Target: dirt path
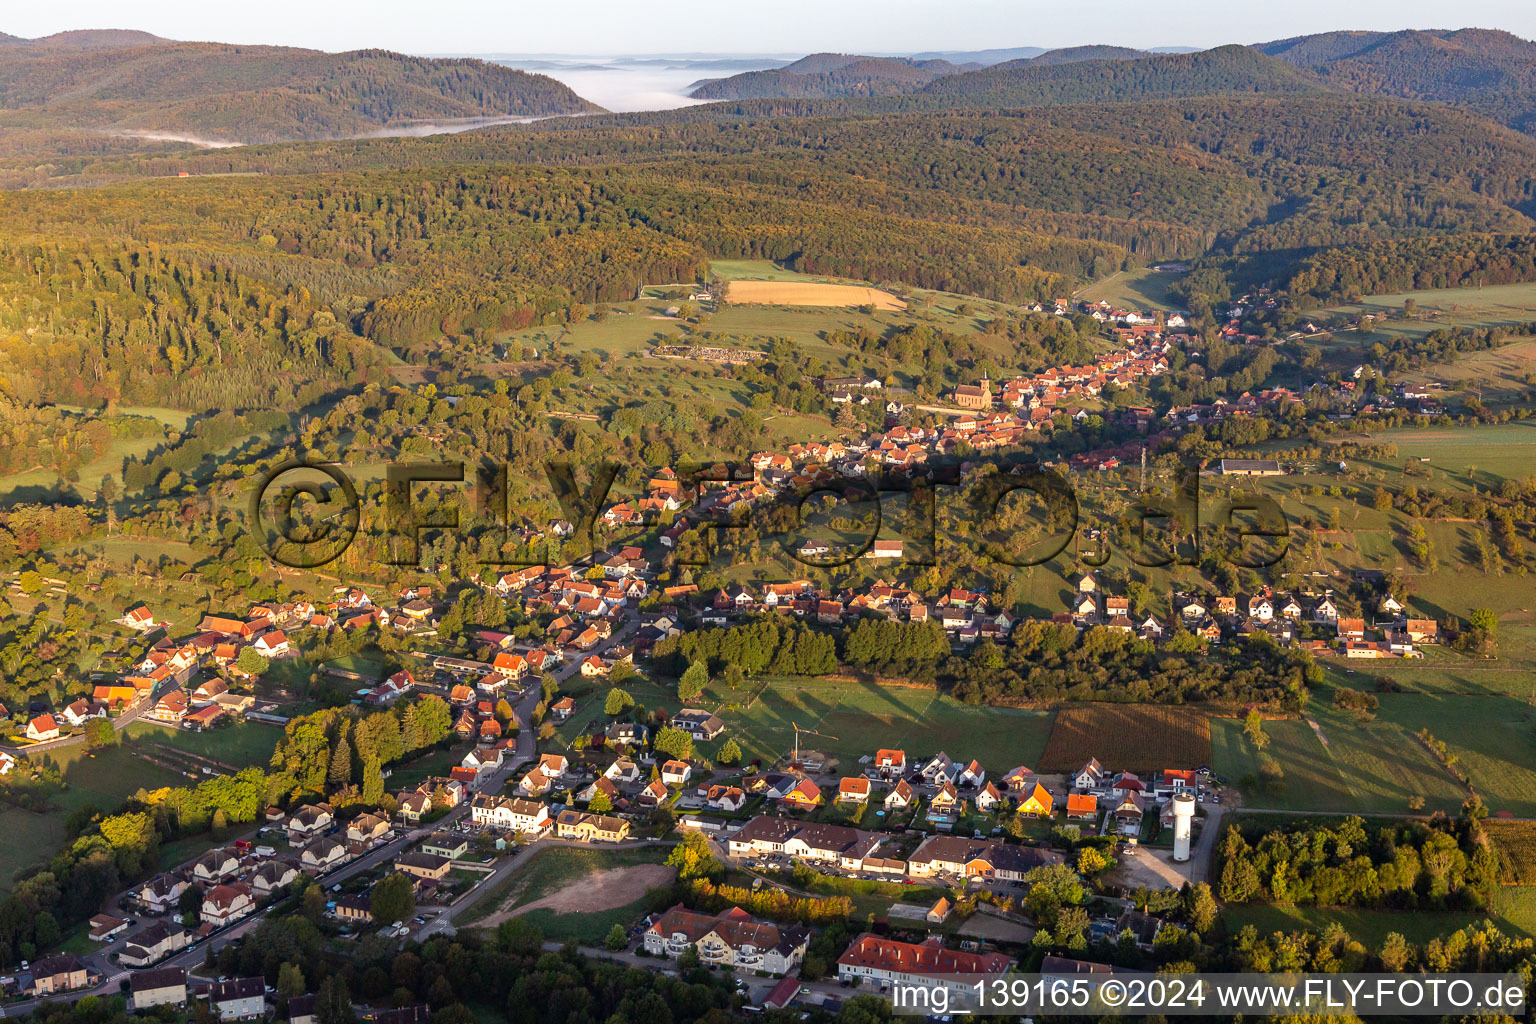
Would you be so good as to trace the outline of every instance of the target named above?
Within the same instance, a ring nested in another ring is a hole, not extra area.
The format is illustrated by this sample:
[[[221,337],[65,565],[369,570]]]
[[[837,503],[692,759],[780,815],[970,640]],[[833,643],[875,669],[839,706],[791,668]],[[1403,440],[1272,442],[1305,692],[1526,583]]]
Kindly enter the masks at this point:
[[[563,913],[592,913],[621,907],[641,899],[650,888],[670,883],[676,868],[661,864],[641,864],[593,872],[572,880],[559,890],[511,910],[500,910],[476,923],[476,927],[493,928],[504,921],[536,909],[546,908]]]

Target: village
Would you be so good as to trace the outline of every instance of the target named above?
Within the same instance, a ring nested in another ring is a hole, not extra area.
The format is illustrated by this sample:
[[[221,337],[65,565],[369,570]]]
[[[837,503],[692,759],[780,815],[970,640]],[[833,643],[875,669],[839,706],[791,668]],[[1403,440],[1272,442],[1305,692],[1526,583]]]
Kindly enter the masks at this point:
[[[567,722],[578,708],[564,682],[615,683],[634,675],[659,642],[688,632],[778,614],[831,630],[869,619],[936,624],[955,651],[1008,640],[1022,622],[983,591],[953,589],[931,595],[885,580],[840,589],[808,578],[724,585],[711,593],[670,580],[659,561],[712,519],[878,467],[906,471],[942,457],[1000,449],[1089,414],[1074,404],[1168,371],[1169,345],[1189,343],[1179,315],[1146,315],[1096,304],[1083,307],[1128,345],[1095,361],[1004,382],[957,386],[941,427],[900,426],[901,403],[887,401],[888,427],[857,442],[809,442],[751,456],[751,479],[688,482],[667,466],[651,474],[640,497],[604,507],[598,521],[627,538],[574,565],[528,565],[476,581],[523,618],[542,623],[536,639],[479,628],[472,658],[433,652],[433,639],[450,597],[435,585],[411,585],[384,596],[368,583],[337,583],[328,602],[258,602],[238,615],[205,615],[192,635],[173,639],[148,605],[131,606],[117,622],[146,640],[144,655],[70,705],[29,715],[15,750],[0,752],[0,776],[30,752],[83,740],[91,722],[145,720],[176,730],[211,731],[242,721],[284,727],[287,709],[260,682],[264,666],[301,656],[299,637],[383,630],[417,645],[412,664],[380,678],[328,668],[368,710],[440,699],[451,708],[453,740],[469,746],[454,767],[393,794],[393,812],[344,813],[324,802],[268,808],[258,830],[135,885],[91,921],[91,939],[109,945],[102,969],[64,953],[29,964],[7,987],[23,998],[93,990],[118,978],[131,987],[135,1009],[206,999],[217,1018],[259,1015],[271,994],[256,978],[204,983],[188,975],[201,947],[227,941],[311,883],[324,886],[324,918],[343,934],[373,930],[401,943],[453,930],[455,916],[509,875],[541,843],[618,848],[698,834],[730,869],[773,887],[799,865],[826,876],[947,892],[926,905],[892,904],[889,921],[854,938],[836,961],[840,986],[889,987],[942,973],[1002,973],[1016,961],[986,941],[949,948],[942,929],[958,900],[980,901],[1016,929],[1033,928],[1016,908],[1038,870],[1068,865],[1072,842],[1092,837],[1144,887],[1203,882],[1222,809],[1222,783],[1207,765],[1116,764],[1111,750],[1088,751],[1071,774],[879,747],[838,773],[797,743],[773,763],[719,764],[731,728],[716,712],[688,706],[644,720],[613,714],[574,750],[534,725]],[[1416,617],[1389,592],[1372,593],[1369,604],[1333,591],[1167,594],[1167,617],[1144,609],[1091,570],[1072,581],[1070,605],[1046,621],[1080,631],[1104,630],[1157,646],[1185,636],[1210,649],[1257,633],[1320,657],[1412,659],[1443,638],[1435,619]],[[709,915],[680,906],[649,916],[629,933],[636,950],[673,959],[693,950],[706,963],[783,980],[762,997],[765,1008],[790,1002],[812,929],[757,918],[737,908]],[[1139,457],[1184,426],[1281,410],[1299,397],[1281,389],[1170,410],[1159,433],[1150,407],[1120,410],[1137,441],[1070,457],[1067,471],[1107,471]],[[1102,907],[1092,934],[1149,948],[1163,922],[1121,900]],[[392,877],[407,878],[416,914],[392,921],[376,917],[374,890]],[[832,404],[880,401],[883,382],[865,375],[822,381]],[[1209,472],[1241,478],[1285,473],[1275,459],[1221,459]],[[895,568],[906,554],[901,540],[874,539],[859,558]],[[1046,967],[1058,973],[1111,970],[1104,965],[1048,956]],[[807,561],[838,552],[810,544],[795,553]],[[545,528],[558,542],[575,530],[558,519]],[[685,752],[661,735],[687,736]],[[654,531],[654,549],[632,533]]]

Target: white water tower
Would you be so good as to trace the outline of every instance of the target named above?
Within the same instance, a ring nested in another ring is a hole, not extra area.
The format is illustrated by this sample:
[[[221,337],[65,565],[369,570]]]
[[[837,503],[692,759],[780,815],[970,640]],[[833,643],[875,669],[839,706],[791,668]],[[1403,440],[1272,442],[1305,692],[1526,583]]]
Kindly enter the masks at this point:
[[[1195,796],[1186,792],[1181,792],[1173,797],[1174,830],[1173,861],[1184,862],[1190,860],[1190,851],[1192,824],[1196,808]]]

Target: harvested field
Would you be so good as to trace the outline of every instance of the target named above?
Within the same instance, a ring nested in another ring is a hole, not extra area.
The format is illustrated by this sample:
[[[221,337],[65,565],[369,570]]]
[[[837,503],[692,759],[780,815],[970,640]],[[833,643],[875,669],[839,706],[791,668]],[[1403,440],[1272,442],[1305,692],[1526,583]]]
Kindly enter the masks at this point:
[[[1491,818],[1484,821],[1484,830],[1491,839],[1500,859],[1500,881],[1506,885],[1530,886],[1536,883],[1536,822],[1518,821],[1507,821]]]
[[[869,305],[879,310],[899,311],[907,308],[904,301],[889,293],[872,287],[788,281],[733,281],[728,284],[725,297],[728,302],[783,305],[845,307]]]
[[[1208,715],[1187,708],[1124,704],[1094,704],[1062,708],[1058,713],[1037,769],[1046,772],[1068,772],[1078,770],[1090,757],[1096,757],[1108,770],[1127,770],[1144,773],[1163,768],[1191,768],[1209,764],[1212,749]]]

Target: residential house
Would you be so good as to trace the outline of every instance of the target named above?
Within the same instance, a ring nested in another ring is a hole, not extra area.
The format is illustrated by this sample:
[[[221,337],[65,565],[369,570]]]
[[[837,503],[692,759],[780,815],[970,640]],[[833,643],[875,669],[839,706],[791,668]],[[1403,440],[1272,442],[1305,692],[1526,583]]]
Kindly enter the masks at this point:
[[[621,796],[617,786],[608,778],[600,776],[591,783],[577,793],[577,799],[589,805],[598,795],[602,795],[608,802],[610,809],[620,800]]]
[[[239,859],[228,849],[214,849],[205,853],[193,863],[192,872],[194,881],[200,884],[216,883],[237,873],[239,869]]]
[[[905,809],[911,806],[915,798],[915,794],[913,788],[905,779],[901,779],[885,797],[883,803],[883,808],[887,811]]]
[[[429,793],[415,791],[400,794],[397,812],[404,821],[411,824],[419,823],[422,817],[429,812],[432,806],[432,801]]]
[[[677,958],[689,949],[695,949],[702,964],[734,970],[744,970],[782,976],[796,970],[803,959],[810,933],[805,927],[757,920],[739,908],[732,907],[712,915],[677,905],[660,915],[644,933],[642,941],[645,950],[652,955]]]
[[[961,786],[977,787],[982,785],[985,781],[986,774],[984,769],[977,760],[972,760],[963,768],[959,772],[954,781]]]
[[[559,838],[588,842],[620,842],[628,837],[629,824],[626,820],[615,817],[569,810],[561,811],[556,820],[556,830]]]
[[[134,894],[137,902],[152,914],[164,913],[176,908],[181,894],[188,886],[188,881],[168,873],[153,877],[143,884]]]
[[[90,973],[84,963],[75,954],[59,954],[35,961],[31,967],[33,978],[33,993],[39,997],[51,995],[85,987],[89,983]]]
[[[1066,815],[1069,820],[1096,820],[1098,813],[1098,795],[1089,793],[1072,793],[1067,796]]]
[[[604,770],[604,777],[617,784],[632,784],[639,781],[639,767],[635,762],[627,758],[619,757]]]
[[[433,834],[423,841],[419,848],[421,852],[449,859],[456,860],[468,855],[470,848],[469,838],[457,833],[442,832]]]
[[[945,816],[957,814],[961,804],[957,790],[952,782],[945,782],[930,800],[929,811],[930,818],[936,815]]]
[[[1072,786],[1079,790],[1097,790],[1103,786],[1106,775],[1105,771],[1096,758],[1092,758],[1071,778]]]
[[[780,805],[791,809],[802,810],[811,809],[821,805],[823,798],[820,788],[808,778],[802,779],[779,799]]]
[[[906,767],[906,756],[903,750],[882,748],[877,750],[874,760],[874,767],[878,774],[886,778],[899,778],[904,775]]]
[[[347,824],[347,837],[349,842],[358,843],[368,843],[383,838],[389,831],[390,827],[388,819],[382,815],[373,813],[364,813]]]
[[[641,789],[636,799],[641,806],[652,808],[665,803],[669,795],[666,787],[659,779],[649,783]]]
[[[192,940],[193,934],[178,924],[170,921],[162,921],[149,925],[130,935],[125,939],[123,948],[118,955],[119,962],[126,967],[143,968],[162,960],[186,947]]]
[[[201,910],[201,920],[215,928],[221,928],[252,913],[255,908],[252,888],[244,882],[217,885],[205,892]]]
[[[672,759],[663,763],[660,772],[662,783],[667,786],[680,786],[686,784],[691,774],[691,768],[689,764],[683,761]]]
[[[1018,766],[1006,773],[1002,779],[1003,789],[1011,793],[1019,793],[1032,788],[1035,783],[1035,772],[1026,766]]]
[[[973,798],[973,802],[977,810],[983,813],[990,813],[999,808],[1003,802],[1002,795],[993,783],[987,782]]]
[[[835,864],[846,870],[860,870],[864,862],[884,840],[885,836],[845,826],[803,821],[797,819],[759,815],[738,829],[727,841],[728,851],[732,858],[767,853],[778,853],[808,861]]]
[[[89,719],[97,717],[106,717],[106,708],[104,704],[95,704],[84,699],[80,699],[65,707],[62,713],[65,722],[73,727],[79,727],[85,724]]]
[[[1115,800],[1108,810],[1108,815],[1122,835],[1138,836],[1145,811],[1144,801],[1140,793],[1126,793]]]
[[[844,802],[865,805],[871,794],[872,788],[870,780],[864,776],[852,776],[842,778],[839,783],[837,802]]]
[[[288,1024],[316,1024],[315,1017],[315,1009],[318,999],[317,995],[309,994],[290,998],[288,1002]]]
[[[1337,622],[1340,616],[1337,607],[1330,596],[1325,596],[1313,606],[1311,617],[1314,622],[1326,624],[1333,624]]]
[[[438,882],[447,876],[453,862],[449,858],[419,851],[403,853],[395,859],[394,864],[397,870],[416,879]]]
[[[250,1019],[266,1016],[265,982],[262,976],[215,981],[210,988],[209,995],[210,1010],[220,1021]]]
[[[182,1006],[187,1000],[187,973],[184,967],[170,967],[159,969],[133,972],[129,978],[129,992],[132,1012],[141,1013],[159,1006]]]
[[[329,804],[304,805],[293,813],[286,824],[286,829],[290,843],[298,844],[313,836],[319,835],[327,831],[334,822],[334,810]]]
[[[669,721],[670,727],[687,732],[693,739],[706,741],[715,739],[725,730],[725,724],[718,716],[700,709],[685,708],[672,715]]]
[[[1363,641],[1365,633],[1365,623],[1362,617],[1340,617],[1336,622],[1337,638],[1342,641]]]
[[[528,800],[484,794],[478,794],[471,800],[471,816],[476,825],[521,833],[540,833],[549,828],[552,823],[546,805]]]
[[[1007,844],[991,840],[978,840],[961,836],[936,835],[925,838],[907,859],[908,874],[915,878],[949,877],[954,878],[968,878],[974,876],[1012,881],[1022,880],[1026,873],[1035,868],[1065,862],[1064,854],[1038,847]]]
[[[60,729],[53,715],[49,713],[45,713],[30,720],[25,727],[25,735],[27,739],[38,742],[56,739],[60,736]]]
[[[712,809],[733,813],[740,811],[746,802],[746,794],[741,788],[734,786],[714,785],[707,790],[706,803]]]
[[[343,894],[337,901],[333,911],[337,919],[344,922],[359,924],[371,924],[373,920],[371,908],[371,901],[366,894],[358,893]]]
[[[277,860],[270,860],[262,865],[252,874],[250,882],[254,895],[260,898],[270,898],[294,882],[299,876],[299,872],[292,864]]]
[[[930,785],[939,786],[951,781],[958,775],[957,765],[942,751],[933,757],[921,768],[920,773],[923,779]]]
[[[647,727],[641,724],[630,722],[617,722],[610,725],[605,734],[607,744],[612,747],[643,747],[647,741],[650,733]]]
[[[343,843],[331,838],[322,838],[305,847],[300,858],[300,866],[305,872],[313,874],[324,873],[341,864],[347,857],[346,848]]]
[[[1018,812],[1022,815],[1033,817],[1049,817],[1053,814],[1054,798],[1040,783],[1036,782],[1032,790],[1019,801]]]

